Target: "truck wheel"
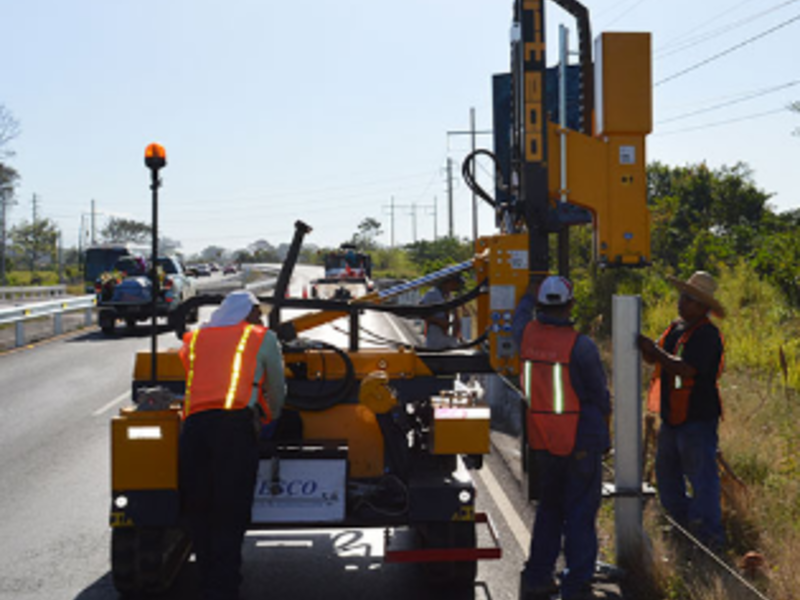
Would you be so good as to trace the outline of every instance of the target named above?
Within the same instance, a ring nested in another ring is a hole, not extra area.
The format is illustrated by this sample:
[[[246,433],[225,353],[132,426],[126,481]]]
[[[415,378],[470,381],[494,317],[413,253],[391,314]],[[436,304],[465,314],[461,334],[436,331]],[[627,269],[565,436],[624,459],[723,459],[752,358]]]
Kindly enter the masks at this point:
[[[102,332],[106,335],[113,335],[115,327],[116,316],[113,311],[105,310],[101,310],[98,318],[100,327]]]
[[[116,528],[112,529],[111,552],[112,579],[115,587],[120,594],[161,594],[168,590],[179,573],[189,554],[191,546],[188,535],[182,529],[166,528]]]
[[[114,587],[122,594],[130,594],[137,591],[136,580],[136,528],[113,528],[111,539],[111,568]]]
[[[474,521],[458,521],[454,522],[432,522],[421,524],[417,529],[421,547],[425,549],[475,548],[477,543],[476,529]],[[477,561],[453,561],[449,562],[438,562],[422,563],[425,576],[429,584],[436,587],[461,588],[473,586],[477,573]]]

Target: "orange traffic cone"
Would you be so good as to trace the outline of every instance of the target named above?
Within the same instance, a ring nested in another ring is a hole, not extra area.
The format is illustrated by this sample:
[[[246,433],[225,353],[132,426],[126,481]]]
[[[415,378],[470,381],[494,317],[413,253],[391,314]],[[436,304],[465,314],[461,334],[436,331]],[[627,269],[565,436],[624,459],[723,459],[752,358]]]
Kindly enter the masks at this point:
[[[308,297],[307,286],[303,286],[302,293],[302,297],[303,299],[307,299]]]

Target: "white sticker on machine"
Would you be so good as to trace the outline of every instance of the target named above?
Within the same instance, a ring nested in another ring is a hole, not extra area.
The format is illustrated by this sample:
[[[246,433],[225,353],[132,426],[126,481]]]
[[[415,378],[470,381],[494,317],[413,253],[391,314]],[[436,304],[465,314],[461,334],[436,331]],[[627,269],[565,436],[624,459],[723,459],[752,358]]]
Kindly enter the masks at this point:
[[[528,270],[528,252],[520,250],[509,250],[510,261],[510,265],[512,269],[519,269]]]
[[[272,460],[260,460],[252,508],[252,523],[321,522],[339,522],[344,519],[345,509],[345,493],[346,461],[338,459],[280,459],[276,477],[273,473]]]
[[[635,146],[620,146],[619,151],[619,160],[620,164],[627,165],[632,165],[636,163],[636,150]]]
[[[515,307],[515,287],[512,285],[494,285],[490,287],[490,310],[513,310]]]

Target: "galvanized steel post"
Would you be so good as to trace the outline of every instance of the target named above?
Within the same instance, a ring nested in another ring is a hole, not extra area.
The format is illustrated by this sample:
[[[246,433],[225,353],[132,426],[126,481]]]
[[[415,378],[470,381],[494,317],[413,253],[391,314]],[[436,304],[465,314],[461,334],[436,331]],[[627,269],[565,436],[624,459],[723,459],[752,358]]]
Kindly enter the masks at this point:
[[[18,347],[25,345],[24,322],[23,320],[20,320],[15,323],[15,346]]]
[[[639,296],[613,296],[612,319],[615,454],[615,528],[617,564],[624,568],[639,564],[643,555],[642,500],[642,414],[641,389],[641,356],[636,344],[636,337],[640,330],[641,318],[641,300]]]

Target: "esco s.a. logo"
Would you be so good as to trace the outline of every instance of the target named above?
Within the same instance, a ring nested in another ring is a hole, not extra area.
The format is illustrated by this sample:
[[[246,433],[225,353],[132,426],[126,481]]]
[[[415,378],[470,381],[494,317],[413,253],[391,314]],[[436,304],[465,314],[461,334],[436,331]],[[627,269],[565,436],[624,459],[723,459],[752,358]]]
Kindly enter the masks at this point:
[[[313,496],[318,492],[319,488],[318,483],[313,480],[306,480],[296,479],[288,481],[281,479],[276,485],[269,481],[261,481],[257,491],[257,495],[262,496],[272,496],[285,495],[291,497],[308,497]]]

